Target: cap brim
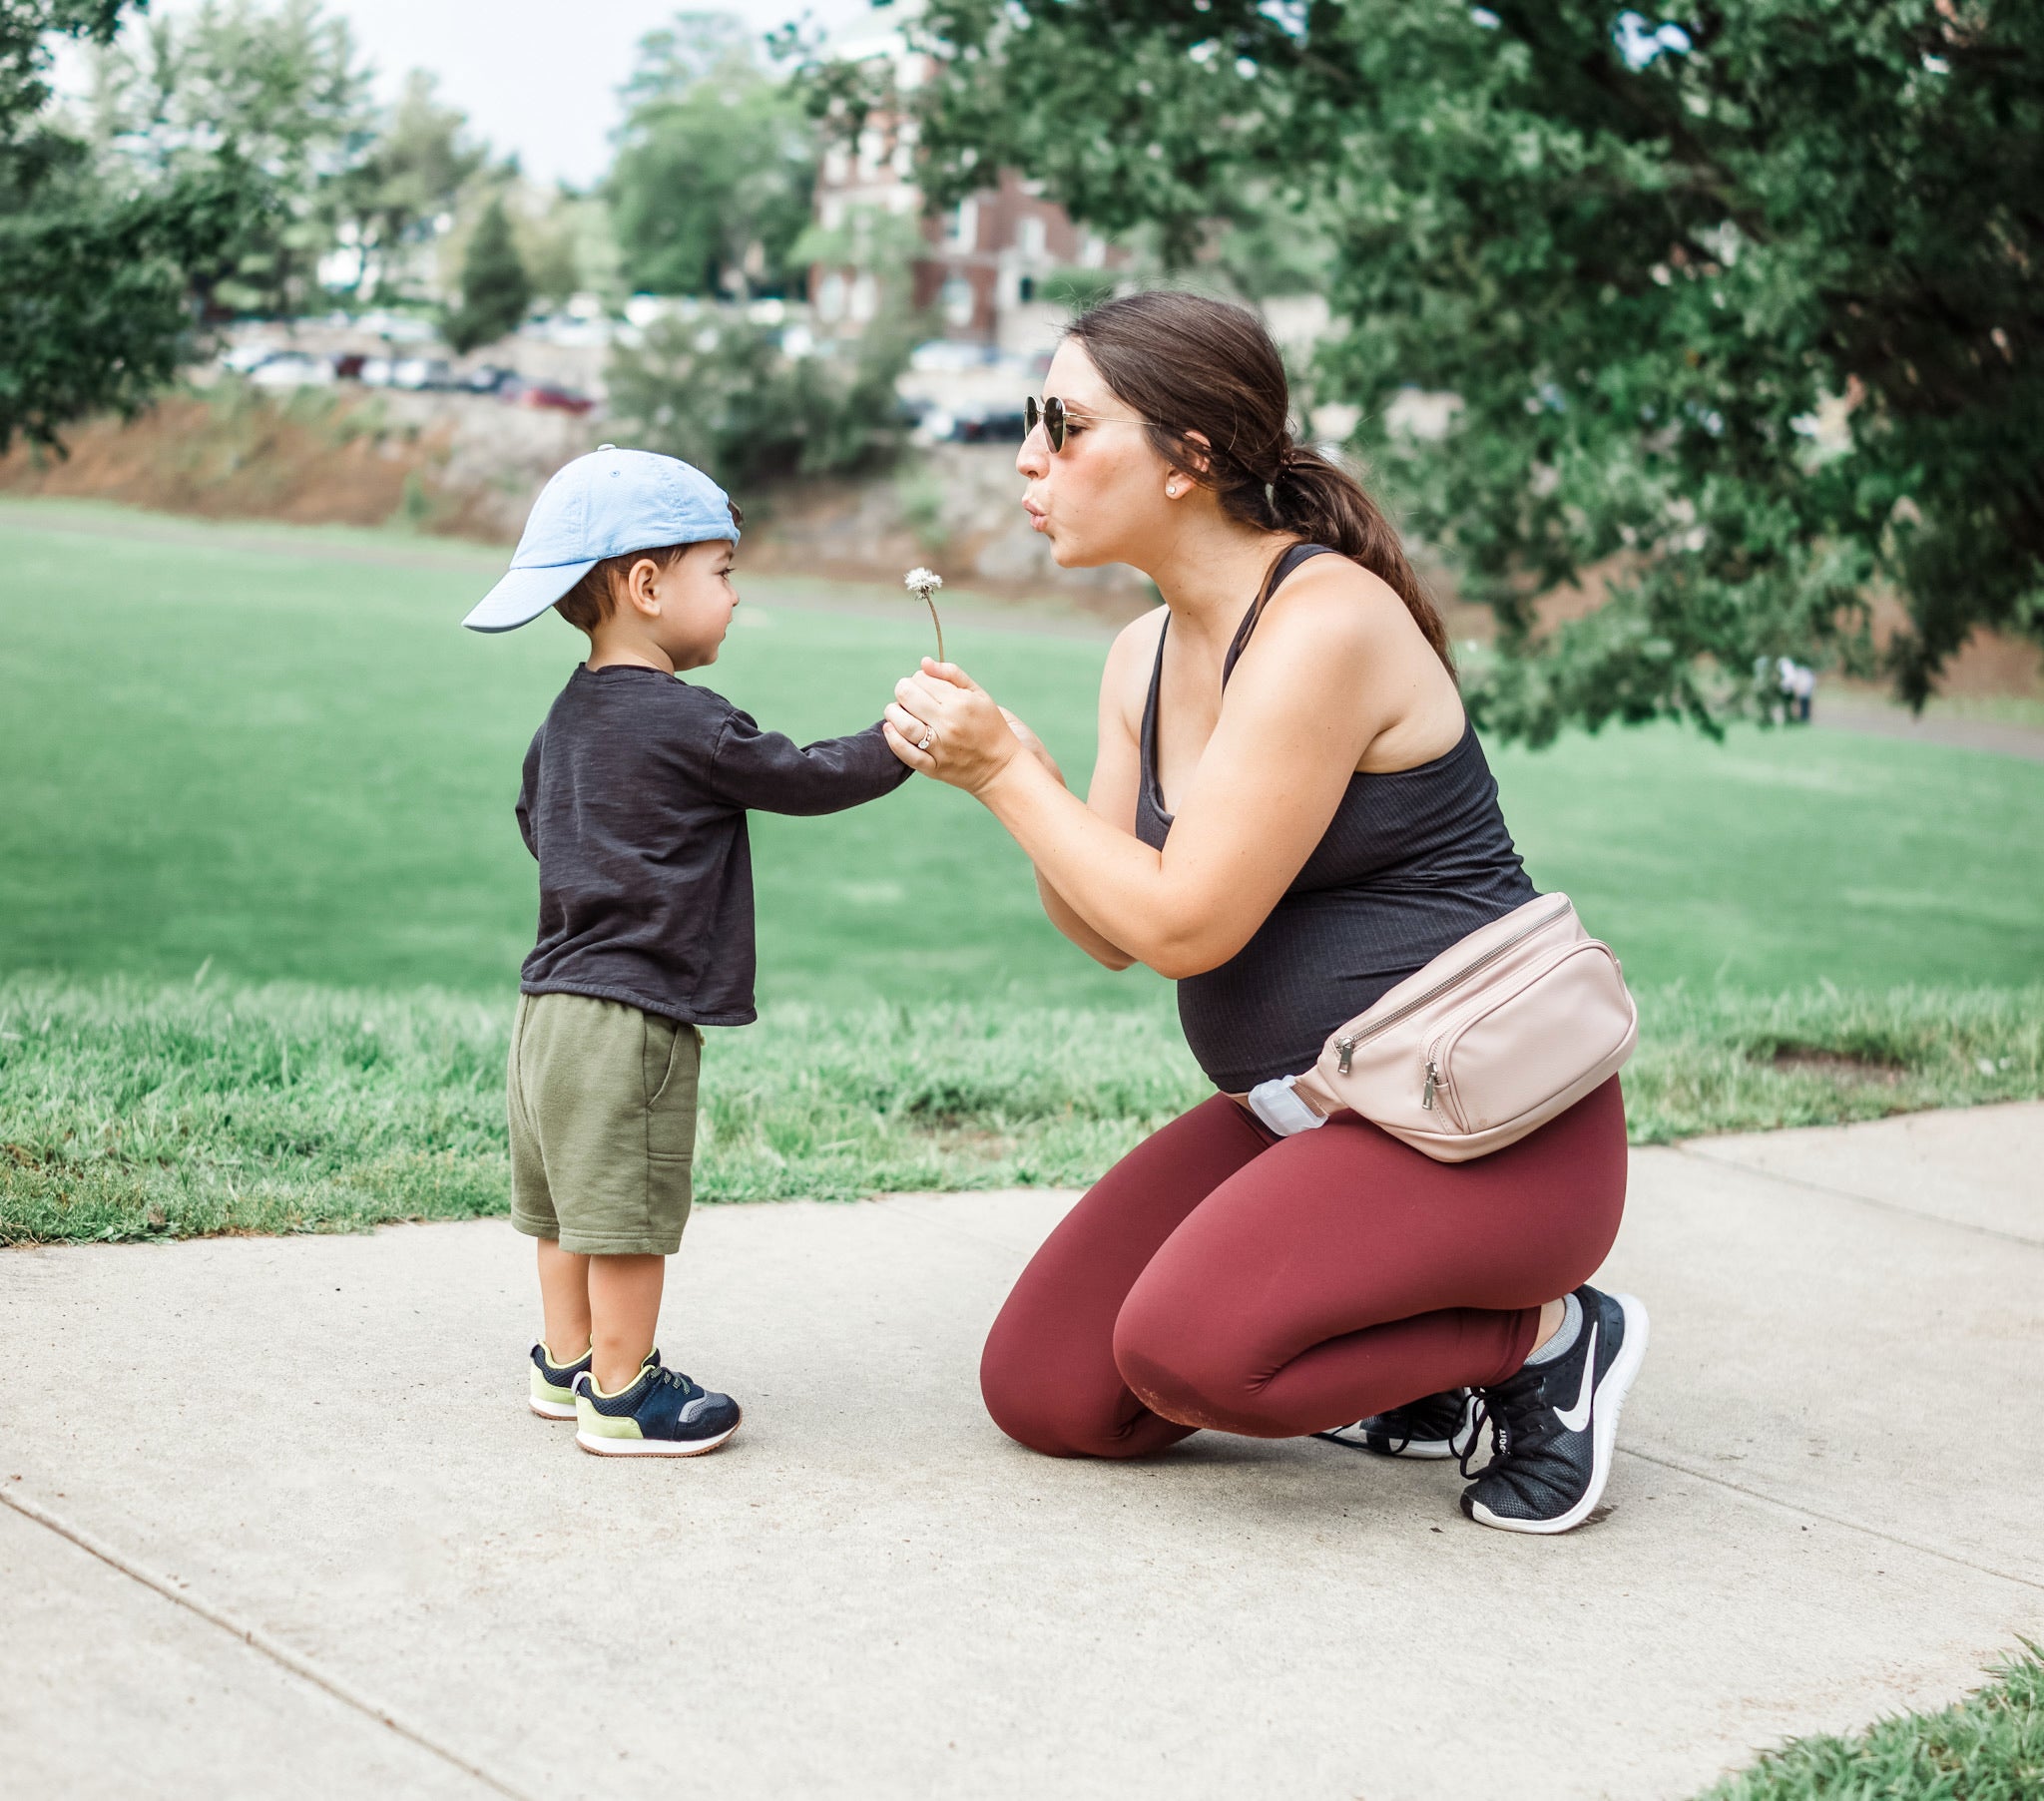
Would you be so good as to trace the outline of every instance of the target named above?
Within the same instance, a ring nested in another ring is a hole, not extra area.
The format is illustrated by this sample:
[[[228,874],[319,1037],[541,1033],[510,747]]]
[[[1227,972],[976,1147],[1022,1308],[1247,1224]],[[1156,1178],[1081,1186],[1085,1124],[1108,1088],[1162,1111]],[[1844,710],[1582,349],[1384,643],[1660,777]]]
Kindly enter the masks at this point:
[[[507,573],[462,622],[466,628],[484,633],[499,633],[519,628],[546,612],[595,566],[599,558],[540,568],[513,569]]]

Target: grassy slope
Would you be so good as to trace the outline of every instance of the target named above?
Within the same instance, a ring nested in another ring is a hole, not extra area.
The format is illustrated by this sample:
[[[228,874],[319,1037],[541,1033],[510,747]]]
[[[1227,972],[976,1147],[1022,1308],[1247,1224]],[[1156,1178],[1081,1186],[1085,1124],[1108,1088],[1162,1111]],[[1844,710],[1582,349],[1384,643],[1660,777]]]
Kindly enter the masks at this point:
[[[1995,1680],[1946,1710],[1888,1718],[1847,1739],[1826,1735],[1795,1741],[1704,1792],[1696,1801],[2034,1801],[2044,1793],[2044,1659],[2031,1646],[1993,1672]]]

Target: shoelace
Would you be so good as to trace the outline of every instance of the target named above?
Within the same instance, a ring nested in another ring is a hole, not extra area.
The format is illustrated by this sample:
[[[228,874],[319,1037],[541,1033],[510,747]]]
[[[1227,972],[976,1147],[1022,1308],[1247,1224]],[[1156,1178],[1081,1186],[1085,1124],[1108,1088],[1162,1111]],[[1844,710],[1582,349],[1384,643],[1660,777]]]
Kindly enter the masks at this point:
[[[694,1394],[701,1391],[691,1378],[684,1373],[663,1366],[654,1370],[654,1385],[674,1387],[681,1391],[684,1402],[692,1398]]]
[[[1536,1450],[1543,1437],[1539,1429],[1542,1411],[1550,1411],[1545,1396],[1543,1376],[1525,1372],[1492,1389],[1474,1390],[1468,1422],[1469,1443],[1458,1456],[1458,1467],[1465,1481],[1511,1460],[1515,1443],[1523,1443],[1527,1450]],[[1490,1432],[1490,1459],[1481,1471],[1472,1472],[1470,1464],[1486,1424]]]

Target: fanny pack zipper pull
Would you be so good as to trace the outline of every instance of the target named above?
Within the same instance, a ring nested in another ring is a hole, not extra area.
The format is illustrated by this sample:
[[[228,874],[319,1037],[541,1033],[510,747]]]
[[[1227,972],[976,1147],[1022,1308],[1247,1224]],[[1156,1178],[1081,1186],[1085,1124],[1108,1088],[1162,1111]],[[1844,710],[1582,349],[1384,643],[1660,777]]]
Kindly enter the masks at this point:
[[[1345,1076],[1351,1074],[1352,1054],[1357,1041],[1353,1038],[1337,1039],[1336,1046],[1338,1053],[1338,1074]]]
[[[1423,1110],[1429,1111],[1433,1109],[1436,1090],[1438,1082],[1438,1074],[1436,1062],[1430,1055],[1425,1064],[1425,1080],[1421,1103]]]

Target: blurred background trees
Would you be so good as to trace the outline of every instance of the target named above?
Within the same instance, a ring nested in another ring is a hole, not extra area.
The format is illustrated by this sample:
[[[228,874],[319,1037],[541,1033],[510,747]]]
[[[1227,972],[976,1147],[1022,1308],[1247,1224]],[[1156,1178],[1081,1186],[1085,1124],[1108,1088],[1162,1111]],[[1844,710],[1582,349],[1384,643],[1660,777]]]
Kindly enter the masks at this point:
[[[1150,229],[1175,267],[1192,267],[1243,194],[1261,191],[1266,231],[1296,219],[1332,235],[1327,291],[1344,330],[1318,362],[1319,393],[1359,408],[1358,440],[1393,499],[1499,616],[1509,651],[1478,699],[1491,722],[1542,738],[1566,719],[1716,718],[1771,698],[1775,656],[1869,658],[1869,598],[1892,592],[1908,614],[1884,655],[1902,694],[1919,701],[1944,661],[1977,626],[2044,630],[2044,291],[2035,279],[2044,239],[2044,10],[2010,0],[1727,1],[1654,15],[1587,4],[1469,6],[1465,0],[932,0],[910,29],[932,54],[934,80],[888,102],[916,110],[936,200],[970,192],[993,165],[1023,168],[1078,217],[1114,230]],[[1411,385],[1454,396],[1451,427],[1431,440],[1397,434],[1393,401]],[[1534,598],[1585,579],[1605,585],[1605,604],[1541,632]],[[856,107],[861,72],[821,72]]]
[[[49,73],[53,48],[61,40],[103,48],[112,44],[121,26],[122,0],[5,0],[0,5],[0,452],[20,433],[39,446],[56,445],[62,424],[96,410],[133,411],[191,355],[195,307],[283,214],[273,187],[234,142],[221,141],[204,155],[119,169],[104,168],[87,136],[51,117]]]
[[[793,249],[809,224],[815,169],[814,129],[785,83],[771,78],[762,66],[760,38],[730,14],[682,14],[672,29],[649,35],[624,95],[627,111],[618,153],[607,187],[626,282],[633,291],[673,295],[746,297],[788,294],[800,276]]]

